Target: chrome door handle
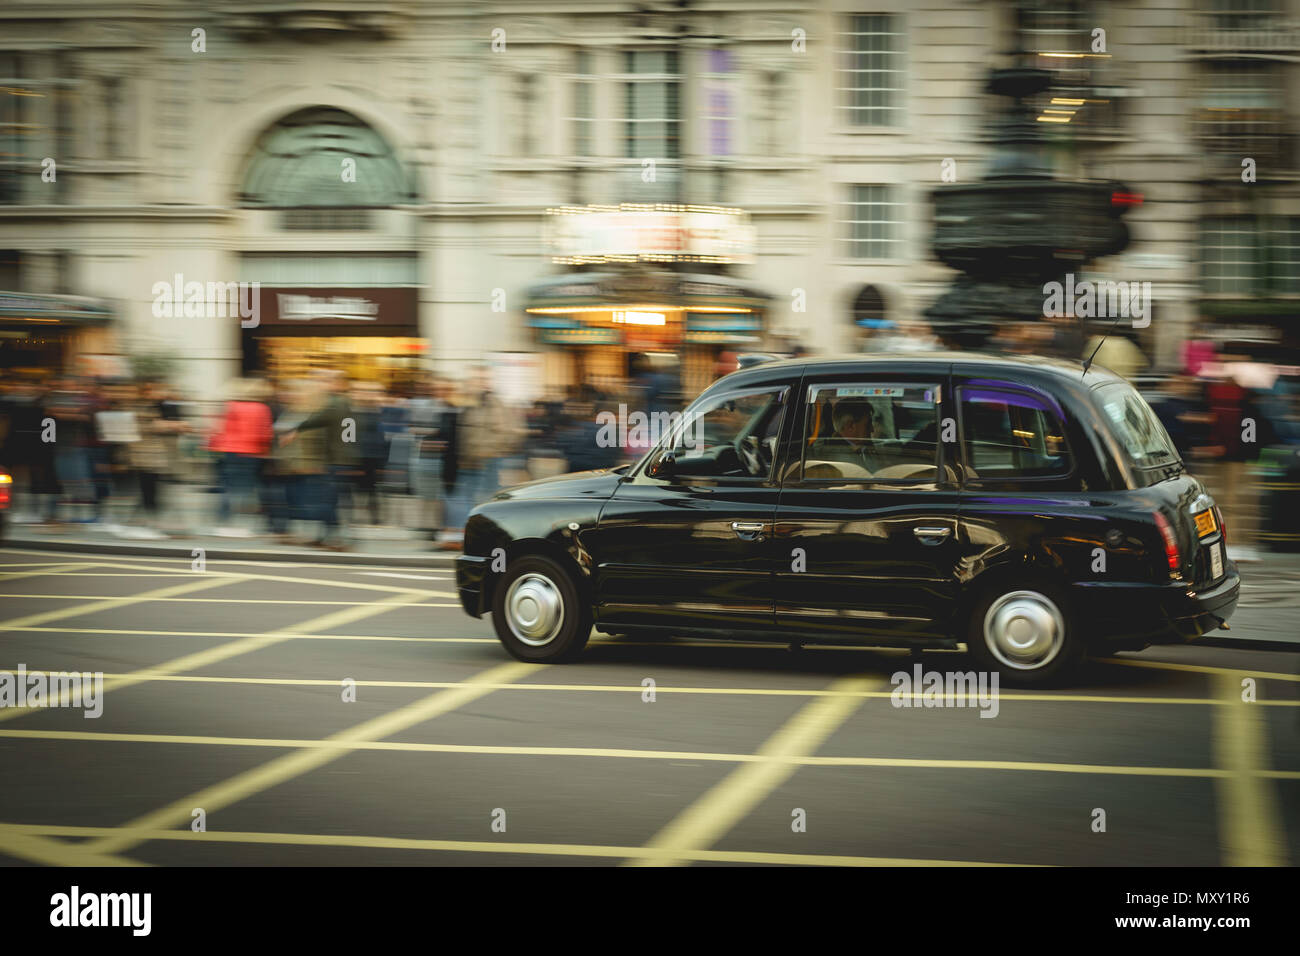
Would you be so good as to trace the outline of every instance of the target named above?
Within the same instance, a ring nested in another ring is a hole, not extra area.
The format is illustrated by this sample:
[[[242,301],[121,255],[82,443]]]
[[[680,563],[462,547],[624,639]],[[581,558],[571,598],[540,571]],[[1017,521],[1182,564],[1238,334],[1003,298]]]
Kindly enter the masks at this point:
[[[766,524],[762,522],[746,522],[732,521],[731,528],[737,536],[748,539],[751,536],[760,536],[766,528]]]
[[[913,529],[914,536],[926,543],[931,543],[925,539],[939,539],[933,543],[938,543],[948,538],[951,533],[950,527],[936,527],[918,526]]]

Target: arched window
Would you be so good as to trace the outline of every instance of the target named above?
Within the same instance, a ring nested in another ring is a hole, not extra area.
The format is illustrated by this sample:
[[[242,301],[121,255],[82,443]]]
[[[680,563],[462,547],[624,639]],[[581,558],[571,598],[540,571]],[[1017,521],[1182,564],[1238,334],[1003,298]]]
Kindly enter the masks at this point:
[[[875,329],[886,327],[887,321],[884,298],[878,289],[873,285],[865,285],[855,297],[853,305],[853,318],[854,324],[862,328]]]
[[[248,165],[240,196],[240,206],[278,208],[325,207],[386,207],[417,202],[416,184],[387,141],[377,132],[354,115],[335,108],[318,107],[301,110],[281,119],[259,137]]]

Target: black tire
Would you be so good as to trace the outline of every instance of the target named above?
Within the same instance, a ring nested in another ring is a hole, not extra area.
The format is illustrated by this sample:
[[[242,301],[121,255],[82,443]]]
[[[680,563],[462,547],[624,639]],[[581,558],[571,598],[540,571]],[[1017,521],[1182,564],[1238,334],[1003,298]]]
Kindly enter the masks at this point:
[[[510,654],[519,660],[534,663],[562,663],[575,659],[586,647],[592,628],[592,609],[581,593],[570,572],[555,560],[541,555],[527,555],[512,561],[493,589],[492,610],[493,624],[499,639]],[[557,600],[554,623],[548,626],[551,599]],[[513,618],[507,607],[508,600],[516,610]],[[529,625],[534,621],[538,622],[535,631],[530,634]]]
[[[1006,583],[988,589],[972,608],[967,638],[968,651],[983,670],[998,673],[1000,681],[1011,686],[1042,687],[1068,683],[1076,673],[1084,657],[1084,637],[1074,622],[1064,591],[1059,586],[1038,582],[1021,584]],[[1037,615],[1052,622],[1051,629],[1059,619],[1059,641],[1048,637],[1037,654],[1028,640],[1020,657],[1007,647],[999,646],[995,634],[1008,632],[998,624],[1020,617],[1031,634],[1044,634],[1029,623]],[[990,618],[990,612],[997,603],[1000,610]]]

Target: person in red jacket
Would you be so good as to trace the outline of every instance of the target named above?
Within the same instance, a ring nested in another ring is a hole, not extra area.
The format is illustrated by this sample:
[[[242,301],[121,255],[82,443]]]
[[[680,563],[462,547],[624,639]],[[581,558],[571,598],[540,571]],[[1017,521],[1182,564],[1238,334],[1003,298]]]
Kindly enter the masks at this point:
[[[231,536],[248,536],[251,532],[245,528],[235,528],[229,524],[234,511],[252,510],[248,505],[255,496],[257,478],[263,462],[270,452],[273,433],[271,411],[264,399],[263,384],[257,380],[241,379],[234,383],[231,400],[225,404],[220,422],[209,443],[209,449],[217,454],[218,483],[220,491],[216,533]]]

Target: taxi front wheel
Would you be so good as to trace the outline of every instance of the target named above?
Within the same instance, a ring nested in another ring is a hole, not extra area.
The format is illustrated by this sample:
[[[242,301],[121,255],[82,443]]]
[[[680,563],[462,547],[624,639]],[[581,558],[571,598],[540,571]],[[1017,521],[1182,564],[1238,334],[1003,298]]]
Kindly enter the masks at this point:
[[[511,562],[493,594],[493,624],[499,639],[511,655],[522,661],[538,663],[559,663],[575,659],[586,646],[592,627],[591,608],[582,600],[571,574],[556,561],[542,555],[528,555]]]

